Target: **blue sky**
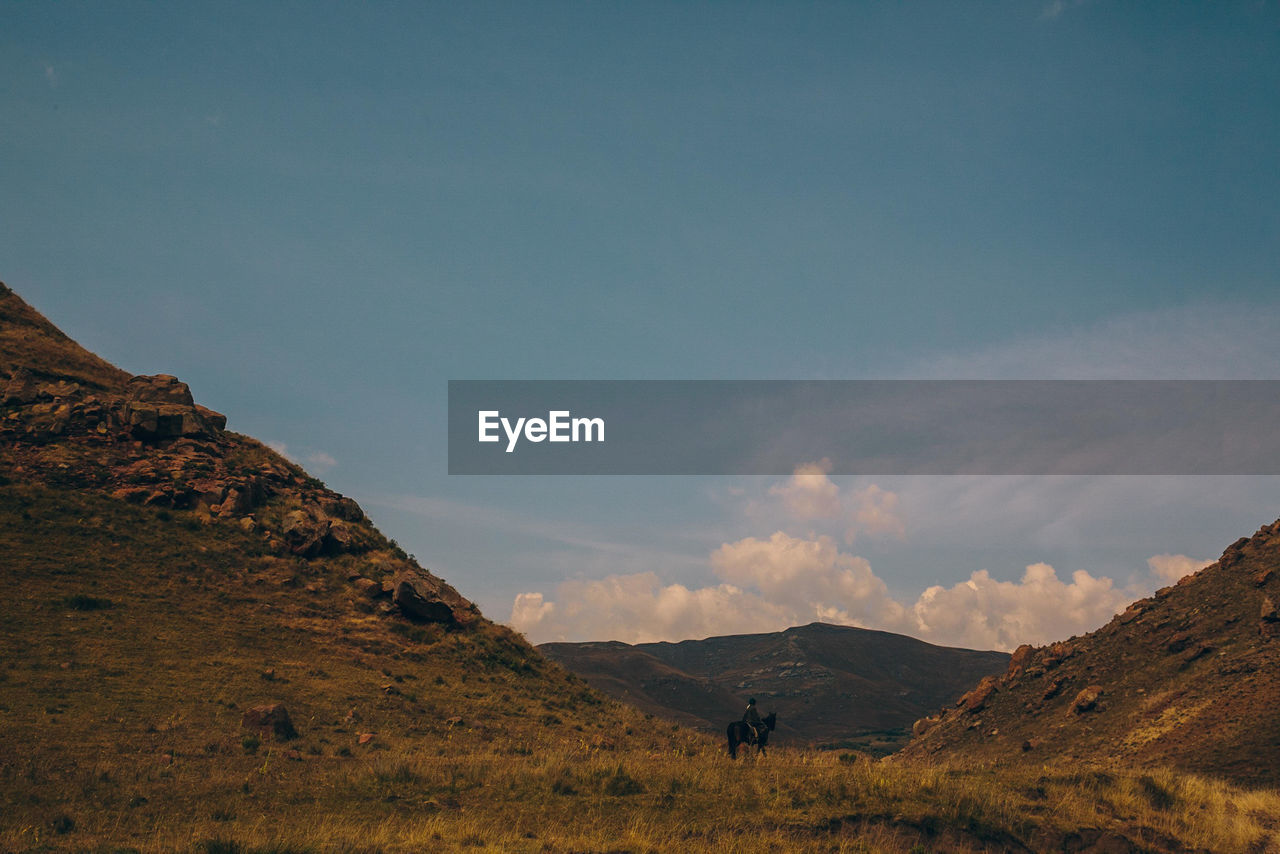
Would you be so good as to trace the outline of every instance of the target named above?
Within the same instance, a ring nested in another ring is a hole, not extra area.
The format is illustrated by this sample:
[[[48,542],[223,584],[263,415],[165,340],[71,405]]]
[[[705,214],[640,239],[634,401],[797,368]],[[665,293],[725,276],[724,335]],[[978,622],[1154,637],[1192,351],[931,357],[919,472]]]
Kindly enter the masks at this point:
[[[654,573],[654,608],[678,584],[695,594],[731,586],[768,600],[763,557],[749,574],[718,549],[749,540],[834,538],[835,564],[811,569],[817,605],[836,607],[842,594],[817,584],[858,556],[906,611],[931,584],[950,590],[981,570],[1013,583],[1038,562],[1109,579],[1129,593],[1152,583],[1146,558],[1164,553],[1203,558],[1280,514],[1273,478],[934,481],[834,479],[840,514],[797,516],[784,481],[680,478],[449,478],[445,473],[444,406],[449,378],[1275,377],[1280,351],[1280,169],[1280,12],[1275,3],[1131,4],[1099,1],[943,4],[657,3],[491,4],[0,4],[0,182],[7,204],[0,236],[3,281],[88,347],[134,373],[176,373],[238,430],[282,445],[334,487],[357,497],[386,531],[501,620],[518,594],[537,591],[559,608],[530,638],[573,633],[566,596],[596,594],[583,583]],[[896,496],[897,527],[847,534],[871,485]],[[748,625],[807,615],[802,601],[785,613],[743,610]],[[645,631],[673,633],[711,625],[679,616]],[[928,629],[926,638],[980,641],[986,635]],[[856,619],[901,627],[882,612]]]

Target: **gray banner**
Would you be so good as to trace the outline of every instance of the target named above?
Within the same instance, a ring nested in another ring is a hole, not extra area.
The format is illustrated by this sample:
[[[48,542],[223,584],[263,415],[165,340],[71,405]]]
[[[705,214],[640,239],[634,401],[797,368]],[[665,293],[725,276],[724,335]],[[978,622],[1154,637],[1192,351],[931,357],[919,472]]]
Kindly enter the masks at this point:
[[[450,381],[448,391],[449,474],[787,475],[800,463],[829,459],[832,474],[1121,474],[1138,475],[1279,474],[1280,465],[1280,381],[1097,381],[1085,380],[895,381]]]

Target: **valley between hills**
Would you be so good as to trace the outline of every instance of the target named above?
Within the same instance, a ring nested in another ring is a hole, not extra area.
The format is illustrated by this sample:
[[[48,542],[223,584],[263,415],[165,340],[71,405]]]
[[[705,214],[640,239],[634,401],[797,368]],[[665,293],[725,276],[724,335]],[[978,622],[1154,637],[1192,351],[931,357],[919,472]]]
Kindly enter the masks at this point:
[[[0,564],[7,589],[0,615],[0,851],[374,852],[484,851],[1280,852],[1280,610],[1280,522],[1231,544],[1218,562],[1130,608],[1091,634],[1012,654],[942,649],[895,635],[816,624],[769,635],[629,647],[604,643],[538,647],[484,616],[467,598],[378,531],[361,507],[199,404],[182,380],[163,374],[134,377],[81,348],[11,290],[0,284]],[[728,760],[722,727],[752,691],[781,712],[769,754]]]

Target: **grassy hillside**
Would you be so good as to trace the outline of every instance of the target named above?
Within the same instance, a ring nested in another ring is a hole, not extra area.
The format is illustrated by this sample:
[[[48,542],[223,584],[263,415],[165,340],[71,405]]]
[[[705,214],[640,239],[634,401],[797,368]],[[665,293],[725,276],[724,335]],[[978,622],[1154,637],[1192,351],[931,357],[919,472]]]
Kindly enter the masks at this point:
[[[1008,673],[984,682],[941,716],[919,722],[919,737],[905,750],[905,756],[925,757],[960,753],[985,760],[1067,763],[1106,755],[1131,767],[1172,766],[1256,785],[1280,786],[1280,611],[1280,525],[1278,521],[1231,545],[1218,562],[1135,604],[1096,632],[1036,649],[1025,647],[1015,652]]]

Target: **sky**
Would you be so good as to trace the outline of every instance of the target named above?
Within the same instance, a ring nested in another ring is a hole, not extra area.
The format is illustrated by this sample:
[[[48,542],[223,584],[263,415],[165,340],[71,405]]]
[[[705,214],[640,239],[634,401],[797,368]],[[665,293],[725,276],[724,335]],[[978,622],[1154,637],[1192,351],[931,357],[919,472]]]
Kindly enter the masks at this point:
[[[1276,3],[1148,4],[1072,0],[956,3],[0,3],[0,279],[86,347],[133,373],[174,373],[236,430],[267,441],[364,506],[381,529],[496,618],[533,639],[675,640],[827,620],[904,632],[937,643],[1001,649],[1082,633],[1280,515],[1280,485],[1274,477],[838,477],[801,458],[792,477],[451,477],[446,473],[446,385],[449,379],[1280,378],[1280,11]]]

